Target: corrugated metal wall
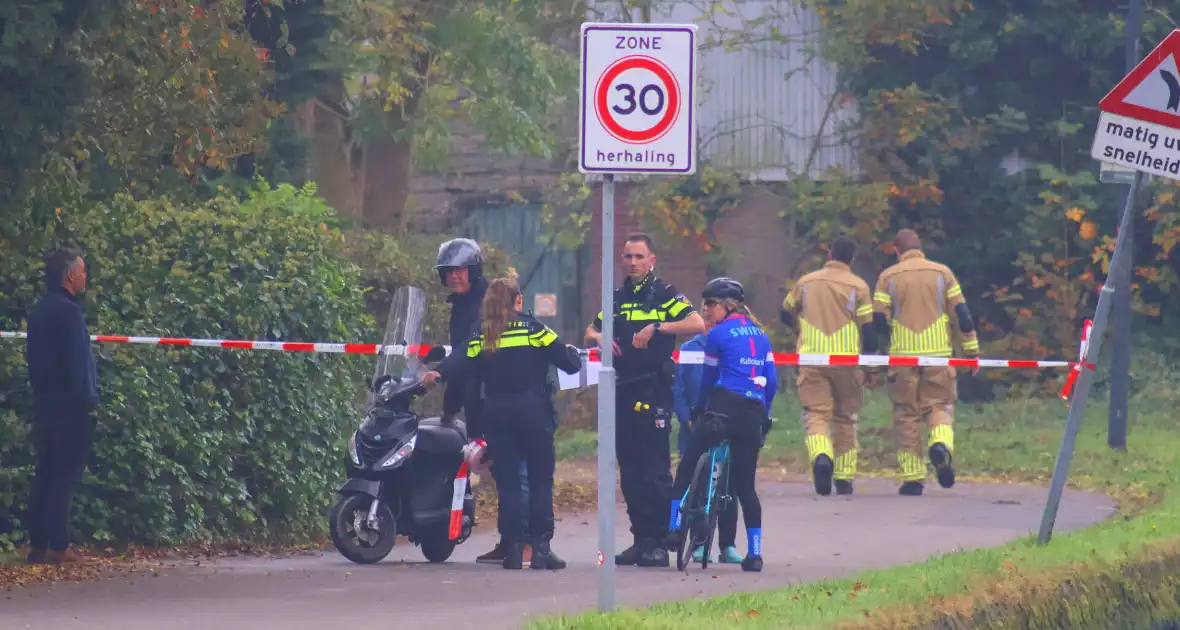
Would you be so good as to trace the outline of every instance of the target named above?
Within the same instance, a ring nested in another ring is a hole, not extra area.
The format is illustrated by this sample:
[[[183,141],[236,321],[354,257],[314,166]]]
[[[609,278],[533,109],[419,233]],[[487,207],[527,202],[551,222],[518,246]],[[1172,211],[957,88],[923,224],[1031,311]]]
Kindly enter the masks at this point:
[[[786,0],[743,0],[719,2],[708,0],[652,0],[652,23],[698,23],[698,77],[702,97],[698,102],[698,133],[702,160],[749,171],[754,179],[785,182],[788,169],[801,172],[814,150],[808,174],[813,177],[832,165],[855,169],[855,151],[838,136],[839,127],[856,114],[851,106],[825,114],[837,86],[836,69],[806,50],[817,45],[821,26],[818,16]],[[755,43],[745,43],[729,49],[717,45],[722,38],[732,38],[733,31],[746,31]],[[612,11],[620,20],[617,1],[597,0],[597,11]],[[780,34],[777,42],[769,39],[773,29]]]

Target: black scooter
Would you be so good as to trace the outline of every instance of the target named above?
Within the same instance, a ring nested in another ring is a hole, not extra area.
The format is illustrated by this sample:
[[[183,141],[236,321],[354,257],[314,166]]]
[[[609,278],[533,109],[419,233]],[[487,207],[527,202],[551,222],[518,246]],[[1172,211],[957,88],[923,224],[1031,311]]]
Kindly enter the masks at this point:
[[[391,552],[399,535],[407,536],[432,563],[448,560],[456,546],[467,540],[474,527],[475,505],[463,452],[468,440],[465,424],[458,420],[443,426],[437,417],[423,418],[410,409],[411,403],[427,392],[419,377],[402,379],[385,374],[373,383],[374,402],[364,421],[349,441],[347,467],[348,480],[339,491],[341,497],[331,510],[329,528],[334,545],[343,556],[356,563],[367,564],[379,562]],[[440,346],[434,346],[425,360],[431,362],[446,351]]]

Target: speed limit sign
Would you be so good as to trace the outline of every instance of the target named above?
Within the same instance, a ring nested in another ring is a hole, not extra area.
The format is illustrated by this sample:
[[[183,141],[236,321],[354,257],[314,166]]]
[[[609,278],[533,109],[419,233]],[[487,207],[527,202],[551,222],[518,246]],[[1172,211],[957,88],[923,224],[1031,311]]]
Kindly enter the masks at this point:
[[[581,32],[581,64],[580,151],[579,168],[584,173],[649,173],[692,174],[696,166],[695,84],[696,80],[696,25],[584,23]]]

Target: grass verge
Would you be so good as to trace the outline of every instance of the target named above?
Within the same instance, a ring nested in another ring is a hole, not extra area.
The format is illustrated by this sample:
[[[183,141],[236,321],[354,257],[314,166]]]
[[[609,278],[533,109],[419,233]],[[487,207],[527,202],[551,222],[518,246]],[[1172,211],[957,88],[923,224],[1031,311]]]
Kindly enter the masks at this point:
[[[1071,487],[1106,491],[1120,503],[1120,516],[1078,532],[1057,534],[1049,546],[1037,547],[1031,536],[1002,547],[948,554],[920,563],[864,572],[850,579],[821,581],[777,590],[663,604],[646,609],[625,609],[609,615],[588,614],[576,617],[539,619],[529,627],[537,629],[578,628],[711,628],[740,621],[743,627],[846,628],[966,627],[946,620],[971,620],[978,611],[1009,607],[1046,610],[1054,605],[1048,599],[1060,584],[1125,583],[1114,579],[1169,550],[1180,550],[1180,494],[1168,488],[1180,478],[1180,449],[1176,449],[1176,421],[1171,411],[1180,400],[1180,393],[1170,393],[1164,398],[1134,398],[1128,453],[1113,452],[1106,446],[1106,403],[1099,398],[1090,401],[1069,477]],[[1059,401],[1036,400],[960,406],[957,410],[956,467],[960,479],[1046,483],[1051,475],[1067,412]],[[869,392],[860,428],[862,474],[893,474],[896,467],[895,447],[888,430],[890,414],[887,397],[880,390]],[[762,454],[763,465],[793,472],[807,472],[797,401],[785,400],[776,410],[777,423]],[[1088,617],[1077,604],[1071,627],[1107,627]]]

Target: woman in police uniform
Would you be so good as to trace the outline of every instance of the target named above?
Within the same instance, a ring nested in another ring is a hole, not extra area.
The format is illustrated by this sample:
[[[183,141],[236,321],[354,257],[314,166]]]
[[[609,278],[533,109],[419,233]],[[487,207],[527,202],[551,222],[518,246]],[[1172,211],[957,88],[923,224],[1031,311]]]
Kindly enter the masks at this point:
[[[556,426],[556,413],[551,401],[548,379],[550,363],[571,375],[581,370],[577,348],[562,342],[554,332],[532,316],[522,313],[523,299],[515,280],[500,277],[491,283],[483,300],[483,321],[480,332],[469,341],[466,353],[468,359],[467,408],[478,432],[486,436],[500,503],[499,508],[505,517],[507,554],[501,565],[506,569],[522,569],[524,544],[532,544],[531,568],[557,570],[567,565],[551,550],[550,543],[554,531],[553,492],[555,465],[554,434]],[[529,499],[527,507],[522,499],[517,474],[521,461],[525,462],[528,475]],[[527,523],[532,540],[525,540],[523,524]]]

